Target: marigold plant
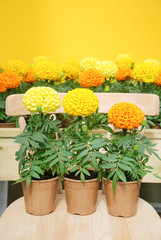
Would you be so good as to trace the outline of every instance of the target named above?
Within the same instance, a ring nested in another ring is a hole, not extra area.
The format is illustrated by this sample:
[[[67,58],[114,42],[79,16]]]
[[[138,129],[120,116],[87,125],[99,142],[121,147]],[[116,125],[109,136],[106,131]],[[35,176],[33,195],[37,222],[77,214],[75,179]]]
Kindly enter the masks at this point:
[[[36,78],[35,75],[33,67],[32,69],[31,67],[28,71],[27,75],[25,76],[23,77],[25,78],[23,78],[26,83],[31,83],[36,82]]]
[[[127,78],[131,79],[132,74],[132,70],[130,69],[118,69],[118,71],[116,75],[116,79],[119,81],[123,81],[129,79]]]
[[[126,129],[130,130],[131,129],[138,128],[141,124],[144,118],[144,115],[141,109],[137,106],[131,103],[121,102],[123,103],[118,103],[116,104],[109,110],[108,115],[109,122],[114,126],[118,128],[119,129]]]
[[[99,85],[103,84],[104,80],[105,79],[103,74],[100,70],[94,69],[91,69],[87,70],[81,73],[79,78],[79,82],[82,87],[89,88],[93,86],[95,87],[97,86],[101,86]]]
[[[96,58],[92,57],[86,57],[85,59],[81,60],[80,65],[80,70],[83,71],[90,69],[95,69],[96,67],[97,62],[98,62],[100,61]]]
[[[52,81],[58,81],[60,79],[61,75],[61,70],[60,68],[56,63],[52,62],[41,62],[43,63],[39,63],[35,66],[34,70],[36,77],[37,75],[38,80],[45,80],[43,81],[48,80],[49,82]]]
[[[157,77],[158,77],[159,73],[160,66],[152,63],[147,62],[143,62],[143,63],[138,64],[134,66],[132,74],[132,76],[135,80],[145,82],[147,83],[154,82]]]
[[[23,103],[26,109],[31,112],[37,112],[37,107],[39,106],[41,107],[41,111],[44,115],[45,114],[48,112],[52,112],[56,111],[56,109],[60,107],[60,98],[57,92],[53,89],[49,87],[32,87],[25,93],[23,99]]]
[[[27,70],[28,70],[27,64],[26,64],[23,62],[19,60],[12,60],[14,61],[9,61],[6,66],[5,70],[8,71],[9,71],[13,72],[17,74],[21,77],[22,77],[27,74]]]
[[[116,75],[118,70],[117,65],[109,61],[99,61],[101,62],[97,62],[96,67],[96,69],[100,70],[103,74],[106,79],[109,80],[110,78],[114,78]]]
[[[93,114],[98,108],[98,100],[97,96],[93,93],[93,91],[86,89],[84,89],[78,88],[68,92],[63,99],[62,104],[63,102],[64,111],[70,115],[77,116],[89,116]]]
[[[21,82],[21,79],[19,75],[13,72],[8,71],[4,71],[4,72],[0,74],[0,85],[4,85],[2,86],[8,89],[16,88],[20,86]]]
[[[116,58],[116,63],[119,69],[131,69],[134,63],[134,62],[131,56],[127,54],[119,54]]]

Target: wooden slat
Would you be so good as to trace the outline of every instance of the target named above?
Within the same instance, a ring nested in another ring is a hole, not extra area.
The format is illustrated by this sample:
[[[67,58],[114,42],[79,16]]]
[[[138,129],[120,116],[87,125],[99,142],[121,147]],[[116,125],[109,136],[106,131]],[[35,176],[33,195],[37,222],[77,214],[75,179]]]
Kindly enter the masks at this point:
[[[99,112],[103,113],[107,113],[112,106],[116,103],[125,102],[129,102],[134,104],[141,108],[145,115],[158,115],[159,113],[159,109],[160,103],[159,98],[157,95],[153,94],[145,94],[125,93],[95,93],[99,100]],[[7,97],[6,102],[6,114],[10,116],[20,115],[28,115],[31,113],[25,109],[22,103],[23,95],[25,94],[17,94],[15,95],[11,95]],[[64,111],[62,104],[62,100],[66,93],[59,93],[60,98],[61,100],[61,104],[60,108],[55,111],[55,113],[63,113]]]
[[[107,213],[107,209],[104,195],[99,192],[97,206],[96,210],[93,214],[85,216],[73,215],[68,213],[67,210],[65,198],[65,193],[57,195],[57,205],[54,212],[44,216],[34,216],[25,212],[24,203],[24,197],[17,200],[9,206],[0,219],[0,239],[7,240],[16,240],[20,239],[25,240],[25,239],[36,240],[36,239],[43,240],[45,239],[50,240],[117,240],[157,240],[161,239],[161,221],[159,216],[152,206],[142,199],[139,199],[137,213],[135,216],[129,218],[115,217],[111,216]]]

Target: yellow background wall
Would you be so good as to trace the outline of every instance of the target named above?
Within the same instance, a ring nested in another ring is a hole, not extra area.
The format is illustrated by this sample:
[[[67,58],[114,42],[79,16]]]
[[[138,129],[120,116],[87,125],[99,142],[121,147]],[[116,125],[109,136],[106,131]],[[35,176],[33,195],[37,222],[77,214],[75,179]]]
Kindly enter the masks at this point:
[[[0,0],[0,63],[5,64],[10,60],[20,60],[24,61],[28,64],[32,62],[33,57],[42,55],[50,57],[49,59],[61,64],[70,59],[75,59],[80,60],[88,56],[93,56],[103,60],[115,61],[116,56],[121,53],[130,54],[137,63],[147,58],[154,58],[161,61],[161,0],[70,0]]]

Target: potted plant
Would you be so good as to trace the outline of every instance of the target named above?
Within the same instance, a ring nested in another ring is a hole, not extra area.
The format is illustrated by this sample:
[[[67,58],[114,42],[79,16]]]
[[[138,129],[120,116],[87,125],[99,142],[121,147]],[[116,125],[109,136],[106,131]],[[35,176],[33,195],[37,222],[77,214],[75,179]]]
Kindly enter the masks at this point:
[[[19,161],[19,170],[20,178],[17,182],[22,182],[23,190],[24,194],[26,211],[35,215],[42,215],[47,214],[55,209],[55,200],[57,189],[58,177],[62,178],[64,172],[67,172],[65,162],[70,160],[67,158],[72,154],[66,150],[62,140],[59,128],[60,120],[54,119],[54,117],[46,113],[54,112],[60,105],[60,99],[58,93],[50,87],[33,87],[24,94],[23,101],[24,107],[32,113],[23,132],[19,135],[15,137],[15,141],[21,145],[19,151],[16,152],[16,160]],[[56,138],[58,134],[59,139]]]
[[[105,123],[106,119],[104,115],[95,112],[97,111],[98,107],[98,99],[95,94],[91,90],[78,88],[68,92],[63,99],[63,106],[66,113],[70,115],[74,116],[74,118],[69,126],[63,130],[64,132],[64,142],[66,142],[67,148],[72,154],[70,163],[69,174],[64,175],[64,183],[67,206],[68,212],[74,214],[85,215],[92,214],[96,209],[96,205],[98,192],[99,182],[98,178],[99,178],[97,170],[99,169],[98,164],[98,160],[99,148],[106,145],[107,139],[103,138],[101,134],[94,134],[90,135],[88,131],[95,128],[104,127],[108,127]]]
[[[100,169],[101,173],[104,178],[106,198],[108,213],[112,215],[117,216],[129,217],[135,215],[137,210],[137,204],[139,196],[140,187],[142,178],[148,173],[153,173],[156,177],[160,177],[153,172],[153,167],[147,165],[150,155],[155,155],[160,161],[161,159],[157,154],[155,149],[153,147],[157,144],[151,144],[150,139],[144,136],[141,132],[146,124],[146,122],[144,119],[144,115],[141,109],[135,105],[130,103],[118,103],[111,108],[108,113],[108,120],[113,126],[117,128],[111,135],[106,147],[104,147],[105,153],[100,153]],[[139,129],[139,125],[141,128]]]

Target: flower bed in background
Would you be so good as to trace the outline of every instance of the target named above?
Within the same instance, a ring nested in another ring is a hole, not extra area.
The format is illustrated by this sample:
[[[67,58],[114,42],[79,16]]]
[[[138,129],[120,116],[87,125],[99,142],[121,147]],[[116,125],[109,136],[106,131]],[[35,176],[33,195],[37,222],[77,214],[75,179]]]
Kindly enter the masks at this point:
[[[0,67],[0,123],[16,122],[18,128],[17,117],[10,117],[5,115],[5,101],[7,96],[11,94],[24,93],[32,87],[43,86],[50,87],[59,92],[67,92],[70,90],[77,88],[87,88],[92,90],[95,92],[114,92],[137,93],[150,93],[157,94],[161,98],[161,64],[158,60],[152,59],[147,59],[141,63],[135,63],[134,59],[129,55],[125,54],[121,54],[116,57],[115,63],[106,60],[102,61],[93,57],[86,57],[79,62],[75,60],[70,60],[66,62],[61,66],[58,65],[44,56],[38,56],[34,58],[32,62],[28,65],[19,60],[10,61],[4,66]],[[160,115],[154,117],[152,116],[147,116],[148,123],[147,128],[156,127],[161,128],[161,112]]]

